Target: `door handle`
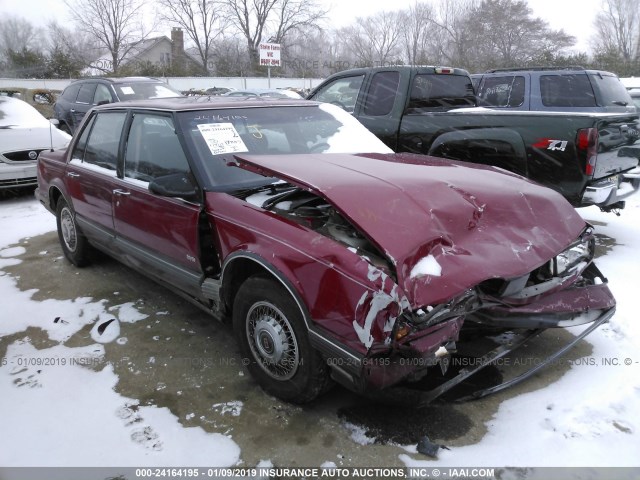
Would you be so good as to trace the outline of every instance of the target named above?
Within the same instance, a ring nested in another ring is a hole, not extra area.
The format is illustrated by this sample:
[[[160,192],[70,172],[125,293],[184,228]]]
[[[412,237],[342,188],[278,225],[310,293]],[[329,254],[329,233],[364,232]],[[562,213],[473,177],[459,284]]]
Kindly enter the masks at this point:
[[[71,114],[72,113],[75,113],[77,111],[74,109],[70,109]]]
[[[121,196],[129,196],[131,193],[129,191],[125,191],[120,189],[115,189],[114,191],[113,189],[113,194]]]
[[[81,175],[75,172],[67,172],[67,176],[72,178],[76,178],[81,176]]]

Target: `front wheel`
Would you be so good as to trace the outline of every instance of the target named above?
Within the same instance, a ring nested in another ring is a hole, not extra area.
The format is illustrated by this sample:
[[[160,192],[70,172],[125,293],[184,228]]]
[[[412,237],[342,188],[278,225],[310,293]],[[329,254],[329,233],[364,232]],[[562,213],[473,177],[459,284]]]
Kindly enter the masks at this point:
[[[90,246],[86,238],[77,225],[76,221],[75,214],[64,199],[58,200],[56,211],[58,236],[64,255],[70,262],[78,267],[82,267],[89,263],[89,254]]]
[[[233,321],[234,329],[243,357],[248,359],[247,368],[255,379],[265,391],[283,400],[295,403],[305,403],[314,399],[329,386],[328,367],[319,354],[311,347],[302,315],[298,306],[289,293],[278,283],[272,279],[261,276],[254,276],[245,281],[238,290],[233,307]]]

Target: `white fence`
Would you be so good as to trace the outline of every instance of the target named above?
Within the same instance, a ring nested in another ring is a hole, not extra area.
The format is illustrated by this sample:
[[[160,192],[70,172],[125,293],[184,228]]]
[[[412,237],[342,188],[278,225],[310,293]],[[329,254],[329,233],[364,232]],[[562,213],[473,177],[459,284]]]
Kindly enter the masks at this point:
[[[182,91],[193,89],[199,90],[214,87],[232,87],[238,89],[267,88],[285,88],[290,87],[304,89],[310,89],[318,85],[322,79],[316,78],[281,78],[245,77],[169,77],[161,79],[176,89]],[[28,79],[0,78],[0,87],[44,88],[58,90],[64,89],[73,79],[66,80],[56,79]]]

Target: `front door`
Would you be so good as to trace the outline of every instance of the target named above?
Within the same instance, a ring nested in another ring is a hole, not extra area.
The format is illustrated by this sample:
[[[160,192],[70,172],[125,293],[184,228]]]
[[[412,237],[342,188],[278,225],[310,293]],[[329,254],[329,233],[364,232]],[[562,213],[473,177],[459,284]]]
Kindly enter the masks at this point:
[[[170,116],[147,113],[134,113],[125,147],[123,175],[116,183],[113,193],[113,215],[118,247],[130,262],[181,289],[197,293],[202,275],[199,253],[198,222],[202,205],[184,199],[159,196],[149,191],[149,182],[158,177],[179,173],[190,176],[190,168]]]

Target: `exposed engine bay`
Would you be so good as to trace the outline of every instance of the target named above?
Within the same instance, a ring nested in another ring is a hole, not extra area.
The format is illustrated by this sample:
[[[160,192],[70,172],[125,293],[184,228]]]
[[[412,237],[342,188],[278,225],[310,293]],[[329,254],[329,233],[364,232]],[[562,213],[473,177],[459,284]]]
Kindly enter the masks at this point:
[[[376,246],[364,235],[349,222],[330,204],[320,197],[310,192],[295,187],[291,187],[284,191],[277,192],[273,190],[273,195],[260,205],[264,209],[269,210],[334,240],[342,244],[367,260],[373,265],[384,270],[390,277],[395,277],[394,270],[389,262]],[[244,199],[250,201],[249,196]]]

